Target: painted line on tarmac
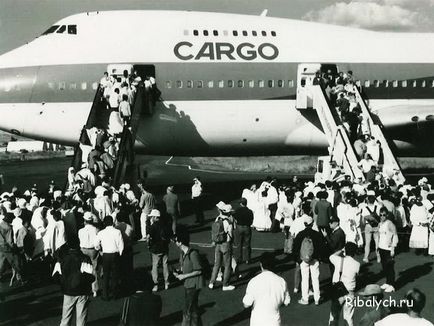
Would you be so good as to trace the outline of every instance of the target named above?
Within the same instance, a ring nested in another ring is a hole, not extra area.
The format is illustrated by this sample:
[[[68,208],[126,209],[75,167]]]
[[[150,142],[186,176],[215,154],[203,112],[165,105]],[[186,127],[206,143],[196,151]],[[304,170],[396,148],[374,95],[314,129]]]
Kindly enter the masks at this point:
[[[165,163],[165,165],[170,166],[174,166],[187,167],[189,171],[190,170],[193,171],[209,173],[224,174],[236,173],[237,174],[241,173],[242,172],[236,171],[224,171],[212,170],[202,169],[192,168],[191,165],[187,164],[172,163],[170,162],[173,158],[173,156],[171,156]]]
[[[194,242],[190,242],[190,244],[205,248],[210,248],[215,247],[210,243],[206,243]],[[266,251],[274,251],[277,249],[271,248],[266,248],[256,247],[252,247],[251,250]]]

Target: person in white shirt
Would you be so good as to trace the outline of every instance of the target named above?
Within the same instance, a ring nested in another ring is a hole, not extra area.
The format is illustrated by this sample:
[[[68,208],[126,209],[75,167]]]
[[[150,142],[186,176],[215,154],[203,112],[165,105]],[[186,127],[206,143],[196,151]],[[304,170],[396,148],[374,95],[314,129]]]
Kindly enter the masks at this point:
[[[81,251],[87,256],[91,259],[93,270],[93,275],[95,276],[95,280],[92,284],[93,297],[96,297],[99,289],[99,278],[100,274],[97,270],[98,252],[95,248],[98,230],[93,224],[93,222],[96,218],[96,216],[90,212],[85,212],[83,216],[84,223],[84,227],[79,230],[78,233]]]
[[[398,313],[392,314],[376,322],[374,326],[398,326],[402,325],[415,326],[434,326],[431,322],[421,316],[421,312],[425,306],[426,300],[426,295],[419,290],[414,288],[406,293],[405,299],[407,303],[407,313]]]
[[[277,275],[270,270],[274,264],[271,254],[265,254],[261,256],[260,261],[261,273],[250,280],[247,286],[245,295],[242,300],[245,308],[252,307],[250,322],[250,326],[277,326],[281,325],[281,320],[279,308],[283,305],[287,306],[290,302],[290,296],[287,287],[286,281],[281,277]]]
[[[204,222],[204,217],[202,205],[202,184],[199,177],[195,177],[193,180],[194,183],[191,190],[192,194],[191,196],[194,210],[196,218],[196,223],[199,224],[203,224]]]
[[[394,292],[395,275],[394,264],[395,247],[397,246],[398,241],[398,237],[395,225],[393,223],[390,219],[393,217],[386,207],[382,207],[379,214],[380,218],[379,229],[379,253],[381,258],[381,262],[383,271],[386,276],[386,284],[382,285],[382,289],[386,292]]]
[[[124,244],[120,230],[114,228],[112,216],[106,216],[104,219],[104,223],[105,229],[101,230],[97,235],[95,243],[95,248],[102,251],[103,265],[103,273],[104,277],[103,284],[103,300],[109,300],[118,295],[118,288],[120,264],[120,255],[122,255],[124,248]]]
[[[331,309],[329,320],[329,325],[337,325],[340,317],[341,310],[343,310],[343,318],[348,326],[353,326],[354,305],[346,302],[353,299],[356,286],[356,276],[358,275],[360,268],[360,263],[354,259],[357,249],[357,245],[351,242],[347,242],[344,249],[332,254],[329,259],[334,266],[334,272],[332,280],[332,283],[342,282],[348,292],[346,295],[332,300]]]
[[[303,231],[306,227],[304,223],[306,219],[310,217],[309,215],[311,211],[310,204],[308,203],[304,203],[302,209],[304,214],[300,216],[295,218],[289,229],[290,237],[294,240],[299,232]],[[300,265],[296,260],[295,264],[294,279],[294,289],[293,291],[295,294],[299,292],[301,280],[301,272]]]
[[[118,109],[120,100],[120,95],[119,97],[120,92],[119,88],[114,88],[114,90],[110,93],[109,98],[109,104],[111,109],[116,110]]]
[[[129,125],[129,122],[131,118],[131,109],[130,104],[128,100],[128,95],[124,94],[123,96],[122,94],[122,100],[120,104],[119,105],[119,113],[120,117],[125,125]]]
[[[358,167],[361,168],[362,172],[366,175],[371,169],[372,167],[377,165],[375,161],[372,158],[370,154],[366,153],[365,158],[361,160],[358,164]]]

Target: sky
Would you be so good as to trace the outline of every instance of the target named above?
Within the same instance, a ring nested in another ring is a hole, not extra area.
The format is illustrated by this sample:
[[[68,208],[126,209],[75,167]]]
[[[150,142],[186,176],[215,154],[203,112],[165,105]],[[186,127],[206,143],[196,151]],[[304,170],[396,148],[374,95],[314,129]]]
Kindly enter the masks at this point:
[[[409,32],[434,32],[434,0],[349,0],[343,1],[321,0],[0,0],[0,54],[33,40],[55,22],[60,19],[75,13],[102,10],[131,9],[186,10],[240,13],[258,15],[265,9],[269,10],[267,16],[306,20],[341,25],[380,31]]]

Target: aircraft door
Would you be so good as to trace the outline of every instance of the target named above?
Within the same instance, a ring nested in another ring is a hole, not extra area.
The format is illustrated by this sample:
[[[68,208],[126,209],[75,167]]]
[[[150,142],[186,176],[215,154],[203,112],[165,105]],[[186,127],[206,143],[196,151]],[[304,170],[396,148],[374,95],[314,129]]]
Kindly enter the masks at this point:
[[[313,104],[313,100],[309,90],[308,86],[312,85],[313,80],[315,76],[315,73],[321,69],[321,64],[299,64],[297,71],[297,94],[296,99],[297,109],[301,109],[312,108]]]

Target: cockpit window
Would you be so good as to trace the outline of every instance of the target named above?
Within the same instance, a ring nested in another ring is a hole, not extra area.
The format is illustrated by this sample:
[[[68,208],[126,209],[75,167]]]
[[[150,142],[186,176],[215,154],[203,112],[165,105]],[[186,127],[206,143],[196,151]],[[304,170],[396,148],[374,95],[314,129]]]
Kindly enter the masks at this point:
[[[54,32],[58,29],[59,25],[54,25],[52,26],[45,31],[42,35],[46,35]]]
[[[55,32],[58,33],[64,33],[66,29],[66,25],[64,25],[60,26],[60,28]]]
[[[68,34],[77,34],[77,25],[68,25]]]
[[[61,34],[66,32],[69,34],[77,35],[77,25],[53,25],[42,34],[43,35],[51,34],[52,33],[56,33],[54,32]]]

